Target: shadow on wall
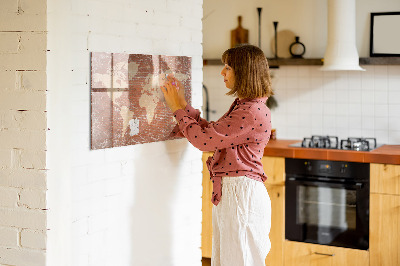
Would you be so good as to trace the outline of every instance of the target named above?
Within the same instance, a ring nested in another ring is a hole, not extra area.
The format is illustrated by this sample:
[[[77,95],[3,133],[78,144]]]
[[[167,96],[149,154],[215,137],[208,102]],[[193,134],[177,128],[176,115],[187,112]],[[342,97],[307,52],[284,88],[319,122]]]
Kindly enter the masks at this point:
[[[143,156],[137,156],[134,175],[135,182],[133,196],[133,205],[130,211],[131,225],[131,239],[132,243],[131,258],[131,265],[173,265],[174,256],[177,252],[174,251],[174,230],[179,230],[175,224],[173,215],[176,210],[177,195],[179,189],[178,185],[181,167],[185,167],[181,162],[188,144],[186,140],[174,140],[172,141],[166,141],[158,144],[152,153],[145,151]]]

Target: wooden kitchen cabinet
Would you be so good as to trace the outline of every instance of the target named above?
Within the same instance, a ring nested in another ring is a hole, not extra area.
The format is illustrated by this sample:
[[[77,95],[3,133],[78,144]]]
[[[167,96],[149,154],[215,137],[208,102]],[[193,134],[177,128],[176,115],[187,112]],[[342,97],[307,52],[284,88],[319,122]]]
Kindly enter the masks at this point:
[[[400,265],[400,183],[400,165],[378,164],[370,164],[371,172],[370,176],[371,182],[370,209],[370,266],[389,266]]]
[[[285,187],[284,188],[285,180],[285,158],[281,157],[274,157],[264,156],[262,159],[263,168],[268,178],[265,183],[271,202],[271,230],[269,235],[271,243],[271,249],[266,259],[266,266],[274,266],[283,265],[284,236],[285,234]]]
[[[283,265],[284,236],[285,234],[285,224],[284,219],[285,215],[284,210],[285,210],[284,206],[285,190],[284,186],[271,185],[265,184],[271,201],[271,228],[269,236],[271,243],[271,249],[268,254],[266,258],[266,266],[274,266]]]
[[[400,196],[394,195],[374,194],[376,193],[370,195],[370,256],[371,266],[395,266],[400,265]]]
[[[396,195],[400,195],[400,165],[382,164],[378,164],[370,163],[370,189],[371,193],[378,193]]]
[[[274,185],[283,185],[284,187],[285,181],[285,158],[281,157],[278,157],[264,156],[261,161],[262,162],[264,171],[268,178],[265,182],[265,184]]]
[[[270,238],[272,247],[266,259],[266,266],[276,266],[283,265],[284,223],[284,180],[285,182],[284,165],[285,159],[282,157],[263,157],[262,161],[266,174],[268,178],[265,184],[266,187],[271,200],[272,210],[272,216]],[[212,189],[212,185],[207,167],[206,162],[209,156],[213,156],[211,152],[205,152],[203,155],[203,184],[202,207],[202,257],[210,258],[212,254],[212,205],[211,201]]]
[[[284,249],[285,254],[284,265],[287,266],[365,266],[369,265],[369,255],[368,251],[345,248],[313,244],[290,241],[286,240],[284,244],[285,248]]]
[[[203,179],[202,184],[203,188],[202,197],[202,228],[201,241],[202,257],[211,258],[212,252],[212,207],[213,205],[211,201],[212,191],[212,183],[210,180],[210,175],[206,163],[208,157],[214,154],[211,152],[204,152],[202,156],[203,166]]]

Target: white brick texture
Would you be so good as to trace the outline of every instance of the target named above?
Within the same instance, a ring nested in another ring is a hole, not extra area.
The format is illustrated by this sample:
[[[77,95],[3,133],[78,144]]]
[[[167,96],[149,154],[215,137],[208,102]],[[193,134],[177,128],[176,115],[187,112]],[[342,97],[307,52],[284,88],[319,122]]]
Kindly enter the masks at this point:
[[[46,197],[46,132],[47,128],[46,111],[46,64],[47,35],[46,30],[46,11],[47,1],[3,0],[0,4],[0,115],[0,259],[0,265],[45,265],[46,249],[45,239],[47,230]]]
[[[18,188],[46,189],[46,170],[34,169],[23,169],[21,168],[17,169],[0,169],[0,186],[6,186]]]
[[[90,151],[90,69],[89,52],[102,52],[188,56],[192,57],[192,82],[193,102],[196,108],[202,105],[202,0],[160,0],[138,1],[123,0],[111,1],[70,0],[66,1],[48,1],[48,35],[47,98],[48,118],[47,144],[48,192],[49,226],[47,242],[49,249],[48,264],[61,266],[78,265],[88,266],[119,265],[161,265],[172,266],[201,265],[200,237],[201,233],[201,153],[192,147],[185,139]],[[56,254],[71,254],[73,258],[56,256]],[[58,246],[60,240],[68,245]],[[66,208],[60,209],[60,204]]]
[[[19,206],[24,206],[30,209],[45,209],[46,207],[46,192],[47,191],[41,190],[22,189],[19,195],[20,199],[19,204],[21,205]]]
[[[0,247],[0,253],[1,263],[7,266],[12,265],[22,265],[37,266],[41,266],[46,265],[45,256],[45,252],[41,250],[33,250],[17,248],[10,248]]]
[[[7,187],[0,187],[0,207],[5,207],[12,208],[17,207],[17,203],[19,199],[18,190],[19,189]]]
[[[33,230],[23,229],[21,232],[21,246],[26,248],[41,249],[43,250],[46,249],[46,235],[45,231]]]
[[[0,226],[9,227],[13,227],[24,228],[44,230],[46,229],[46,212],[39,210],[30,210],[22,207],[20,208],[0,208]]]
[[[8,228],[0,227],[0,247],[17,247],[19,243],[19,233],[18,229],[14,228]]]

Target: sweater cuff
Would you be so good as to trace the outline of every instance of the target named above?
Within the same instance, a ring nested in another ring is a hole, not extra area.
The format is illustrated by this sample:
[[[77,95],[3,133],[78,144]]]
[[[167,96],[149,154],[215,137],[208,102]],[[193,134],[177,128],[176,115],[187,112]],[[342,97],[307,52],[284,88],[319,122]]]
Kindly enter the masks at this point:
[[[177,109],[179,110],[176,110],[173,114],[178,123],[186,116],[189,115],[184,111],[186,110],[181,109]]]
[[[190,105],[188,103],[184,109],[189,116],[193,118],[195,118],[197,114],[198,110],[197,110]]]

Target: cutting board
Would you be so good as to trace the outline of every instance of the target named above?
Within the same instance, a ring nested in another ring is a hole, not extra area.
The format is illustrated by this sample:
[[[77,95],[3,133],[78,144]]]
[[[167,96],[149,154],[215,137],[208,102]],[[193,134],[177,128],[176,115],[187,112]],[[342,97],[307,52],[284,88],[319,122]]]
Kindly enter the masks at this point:
[[[231,48],[235,47],[239,44],[241,44],[248,43],[249,37],[249,32],[248,30],[243,28],[241,24],[242,20],[242,16],[238,16],[238,27],[235,29],[231,31]]]

